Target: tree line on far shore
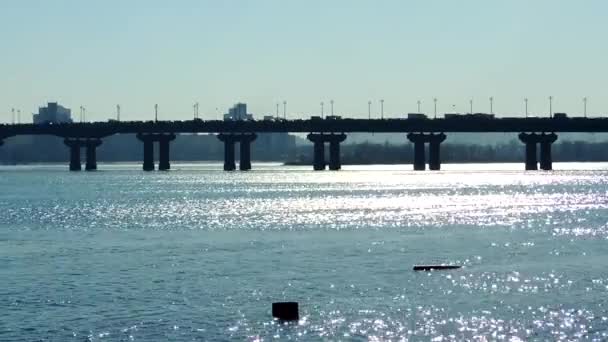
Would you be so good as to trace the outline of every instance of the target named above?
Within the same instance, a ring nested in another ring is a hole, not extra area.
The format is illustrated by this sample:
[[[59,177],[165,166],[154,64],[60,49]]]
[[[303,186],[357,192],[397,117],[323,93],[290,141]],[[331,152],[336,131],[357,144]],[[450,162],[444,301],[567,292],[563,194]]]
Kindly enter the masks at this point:
[[[440,153],[442,163],[475,163],[498,162],[520,162],[524,160],[525,145],[515,140],[508,143],[493,145],[486,145],[455,143],[442,143]],[[349,145],[345,144],[341,146],[341,158],[343,164],[413,164],[414,150],[413,144],[381,144],[364,142],[357,144]],[[590,143],[582,141],[563,141],[552,144],[553,161],[563,162],[608,161],[608,142],[602,142]],[[311,164],[313,157],[311,147],[298,147],[297,159],[288,162],[294,164]],[[428,162],[428,147],[427,145],[426,157]],[[326,160],[328,155],[326,150]]]
[[[6,139],[4,145],[0,147],[0,164],[51,163],[67,162],[70,153],[61,138],[48,136],[24,136]],[[492,144],[442,143],[441,148],[441,159],[444,163],[520,162],[524,160],[524,143],[514,140],[507,143]],[[312,145],[303,139],[299,139],[301,144],[296,145],[296,136],[266,134],[260,136],[252,145],[252,160],[284,162],[292,164],[311,164],[313,158]],[[413,160],[413,144],[406,143],[402,144],[378,143],[363,142],[352,144],[345,143],[341,145],[342,164],[411,164]],[[171,145],[171,161],[222,161],[224,156],[223,144],[213,135],[180,135]],[[559,162],[608,161],[608,142],[558,141],[552,147],[553,160]],[[143,157],[143,145],[132,135],[119,135],[106,138],[97,151],[98,161],[102,162],[141,161]],[[235,152],[238,158],[238,144]]]

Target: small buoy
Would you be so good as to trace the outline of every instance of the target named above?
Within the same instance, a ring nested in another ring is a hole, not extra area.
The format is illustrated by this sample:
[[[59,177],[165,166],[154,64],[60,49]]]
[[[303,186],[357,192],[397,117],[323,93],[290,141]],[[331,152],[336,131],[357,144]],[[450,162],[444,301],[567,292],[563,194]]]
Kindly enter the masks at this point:
[[[413,268],[414,271],[422,271],[441,270],[458,269],[462,267],[463,266],[455,265],[415,265]]]
[[[297,302],[278,302],[272,304],[272,316],[280,320],[287,321],[295,321],[299,320],[299,307]]]

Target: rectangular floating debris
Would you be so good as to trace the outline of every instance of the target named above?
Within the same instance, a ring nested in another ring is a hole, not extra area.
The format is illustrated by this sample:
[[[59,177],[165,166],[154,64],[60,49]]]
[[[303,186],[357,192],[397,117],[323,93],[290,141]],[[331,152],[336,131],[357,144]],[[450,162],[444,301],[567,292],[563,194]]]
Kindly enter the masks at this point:
[[[458,269],[462,267],[463,266],[455,265],[415,265],[413,268],[414,271],[422,271],[441,270]]]
[[[287,321],[295,321],[299,320],[299,304],[296,302],[277,302],[272,304],[272,316],[280,320]]]

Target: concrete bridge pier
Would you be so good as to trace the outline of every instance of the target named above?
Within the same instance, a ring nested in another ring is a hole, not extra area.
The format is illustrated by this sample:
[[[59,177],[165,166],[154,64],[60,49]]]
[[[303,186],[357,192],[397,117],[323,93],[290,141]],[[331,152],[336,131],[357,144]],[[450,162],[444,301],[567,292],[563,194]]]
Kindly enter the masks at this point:
[[[437,135],[432,134],[428,137],[429,145],[429,170],[441,170],[440,148],[440,144],[446,139],[446,135],[444,133],[436,134]]]
[[[429,170],[440,170],[441,166],[440,151],[440,144],[446,139],[446,135],[443,133],[437,134],[429,133],[431,134],[417,133],[409,133],[407,136],[408,140],[414,143],[414,170],[419,171],[424,171],[426,168],[425,143],[429,143]]]
[[[551,144],[557,140],[557,135],[554,133],[547,134],[543,133],[541,134],[531,133],[519,133],[519,140],[526,144],[525,151],[525,170],[538,170],[537,155],[537,144],[540,144],[540,169],[545,170],[552,170],[552,165]]]
[[[235,155],[235,145],[238,141],[240,150],[240,156],[239,169],[242,171],[246,171],[251,170],[251,144],[258,136],[254,133],[243,133],[235,134],[220,133],[217,136],[220,141],[224,142],[224,171],[232,171],[236,170]]]
[[[251,165],[251,144],[258,136],[254,133],[248,133],[240,136],[240,158],[239,169],[242,171],[246,171],[251,170],[252,166]]]
[[[336,171],[341,169],[340,148],[340,143],[346,139],[346,135],[342,133],[343,134],[331,134],[326,136],[327,141],[329,141],[329,170],[333,170]]]
[[[146,171],[154,171],[155,169],[154,154],[154,143],[151,139],[147,139],[143,141],[144,145],[143,159],[143,170]]]
[[[426,136],[422,133],[409,133],[407,136],[408,140],[414,143],[414,161],[413,166],[414,170],[419,171],[423,171],[426,169],[425,152],[425,148]]]
[[[154,154],[154,137],[151,135],[145,135],[140,133],[136,135],[138,139],[143,142],[143,171],[155,171]]]
[[[70,151],[70,158],[69,171],[81,171],[82,166],[81,165],[81,150],[80,152],[81,145],[81,141],[78,139],[64,139],[64,144],[69,147]]]
[[[325,151],[323,134],[316,134],[310,133],[307,137],[309,141],[313,142],[313,154],[314,152],[313,161],[313,170],[318,171],[325,170],[326,166],[325,159]]]
[[[555,133],[547,134],[542,133],[539,137],[540,147],[540,166],[541,170],[552,170],[552,158],[551,145],[557,140],[557,136]]]
[[[525,169],[528,170],[538,170],[537,155],[537,144],[528,142],[526,143],[525,162]]]
[[[172,134],[163,134],[156,136],[159,143],[159,163],[158,170],[163,171],[170,170],[170,142],[176,138],[175,134],[171,133]]]
[[[170,142],[176,138],[175,133],[146,134],[138,133],[137,138],[143,142],[143,171],[155,171],[154,150],[154,143],[159,142],[159,163],[158,170],[163,171],[170,169]]]
[[[88,139],[83,143],[86,148],[86,158],[85,171],[92,171],[97,170],[96,148],[102,144],[102,141],[99,139]]]
[[[325,157],[325,151],[324,142],[322,141],[316,141],[314,142],[314,146],[313,169],[316,171],[320,171],[325,170],[326,166]]]
[[[235,155],[235,144],[238,139],[234,134],[227,134],[221,133],[217,135],[217,136],[220,141],[224,142],[224,171],[232,171],[236,170]]]
[[[537,155],[537,151],[538,135],[534,133],[520,133],[518,137],[525,145],[525,170],[538,170]]]
[[[344,141],[347,136],[343,133],[337,134],[333,133],[329,134],[317,133],[311,133],[307,135],[309,141],[313,142],[313,170],[318,171],[325,170],[327,165],[325,158],[325,143],[329,142],[329,170],[341,170],[340,147],[340,143]]]

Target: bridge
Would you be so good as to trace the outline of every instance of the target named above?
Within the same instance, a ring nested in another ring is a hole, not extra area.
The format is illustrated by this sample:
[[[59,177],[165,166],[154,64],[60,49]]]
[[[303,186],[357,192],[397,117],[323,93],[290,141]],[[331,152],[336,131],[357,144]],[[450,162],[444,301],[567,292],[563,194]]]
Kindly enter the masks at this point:
[[[328,165],[331,170],[341,169],[340,144],[347,139],[347,133],[359,132],[376,133],[403,133],[405,138],[414,144],[414,170],[425,170],[427,162],[425,143],[429,148],[428,164],[430,170],[439,170],[441,165],[440,145],[446,138],[446,133],[487,133],[492,132],[517,133],[521,142],[525,145],[525,170],[538,170],[537,146],[540,146],[540,170],[552,170],[551,146],[558,138],[557,133],[569,132],[592,133],[608,133],[608,118],[570,118],[566,117],[538,118],[493,117],[470,115],[460,115],[447,118],[431,119],[381,119],[315,118],[300,120],[228,121],[205,121],[198,119],[186,121],[118,121],[57,124],[22,124],[0,125],[0,147],[4,139],[20,135],[51,135],[61,137],[70,152],[70,170],[75,171],[81,170],[81,148],[86,150],[85,170],[97,170],[96,148],[102,144],[103,138],[116,134],[135,134],[144,147],[143,171],[151,171],[156,169],[154,158],[154,142],[159,144],[159,157],[158,170],[170,170],[170,143],[181,133],[206,133],[217,134],[218,139],[224,143],[224,171],[236,170],[235,147],[239,143],[240,153],[239,169],[251,170],[251,158],[250,147],[256,138],[256,133],[286,132],[291,133],[308,133],[307,137],[313,144],[313,170],[325,170]],[[329,144],[329,163],[325,157],[325,144]]]

